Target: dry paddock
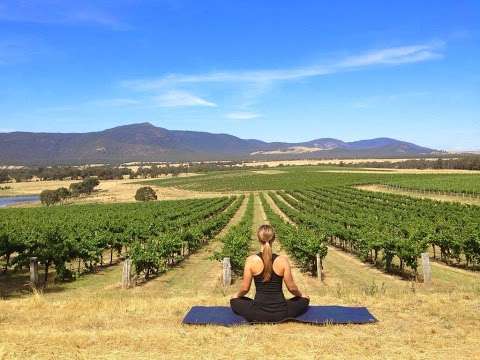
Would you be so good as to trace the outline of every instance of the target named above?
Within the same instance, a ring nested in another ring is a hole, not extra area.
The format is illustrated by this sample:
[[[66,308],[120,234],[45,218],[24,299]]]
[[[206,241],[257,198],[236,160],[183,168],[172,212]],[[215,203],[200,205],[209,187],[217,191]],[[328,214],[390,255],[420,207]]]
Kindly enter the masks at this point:
[[[275,358],[308,359],[478,359],[479,327],[479,304],[470,293],[462,293],[437,295],[404,293],[370,296],[355,291],[330,289],[312,295],[312,302],[323,304],[360,304],[368,306],[380,320],[376,325],[316,326],[293,324],[244,326],[235,328],[187,326],[179,324],[183,315],[193,304],[225,305],[227,297],[202,294],[187,296],[178,295],[166,297],[153,286],[132,290],[107,289],[56,299],[49,296],[36,296],[25,300],[1,302],[0,354],[6,359],[16,358],[67,359],[153,359],[194,359],[198,358],[217,359],[245,358],[254,359],[264,356]]]

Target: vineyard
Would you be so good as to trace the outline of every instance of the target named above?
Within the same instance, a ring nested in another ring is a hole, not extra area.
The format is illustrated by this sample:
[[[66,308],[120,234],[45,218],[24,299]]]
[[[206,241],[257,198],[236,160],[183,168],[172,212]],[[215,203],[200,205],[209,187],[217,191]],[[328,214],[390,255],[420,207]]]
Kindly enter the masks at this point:
[[[153,180],[145,182],[154,185],[168,187],[173,186],[187,190],[238,192],[239,191],[298,190],[309,188],[347,186],[370,184],[389,185],[412,189],[448,192],[459,194],[463,193],[478,196],[480,192],[480,174],[421,174],[393,173],[386,171],[378,173],[363,169],[363,173],[349,172],[359,170],[340,167],[312,166],[286,166],[279,168],[274,174],[263,173],[258,171],[244,170],[214,172],[189,178],[176,178],[161,180]]]
[[[271,194],[277,206],[293,220],[313,230],[319,229],[323,232],[322,236],[334,245],[356,254],[363,260],[379,265],[379,255],[382,255],[381,264],[387,272],[392,272],[394,260],[398,260],[399,271],[404,272],[404,266],[409,267],[415,277],[417,276],[418,260],[422,252],[426,251],[428,247],[432,247],[434,260],[438,256],[443,262],[460,264],[463,260],[466,266],[478,267],[480,263],[480,211],[479,207],[412,199],[388,194],[379,195],[348,188],[331,188],[305,191],[284,191],[278,196]]]
[[[416,190],[442,194],[463,194],[480,198],[480,175],[469,175],[465,174],[461,175],[451,174],[446,175],[438,174],[425,174],[421,176],[415,176],[401,177],[387,180],[384,184],[409,190]]]
[[[287,167],[270,174],[242,170],[214,172],[192,178],[171,179],[153,182],[209,191],[246,190],[269,190],[259,195],[268,218],[278,229],[282,245],[302,269],[315,275],[318,263],[327,255],[327,243],[354,254],[363,261],[373,264],[387,272],[418,278],[418,260],[422,252],[431,251],[434,258],[447,264],[477,269],[480,262],[480,207],[357,190],[351,186],[366,183],[379,183],[394,187],[409,186],[413,188],[424,186],[432,191],[438,186],[446,187],[453,192],[476,188],[479,175],[425,175],[361,173],[329,173],[318,171],[322,167],[305,166],[291,168]],[[147,204],[86,205],[82,206],[22,209],[3,209],[0,221],[0,257],[3,261],[3,271],[27,267],[30,257],[36,257],[44,269],[44,283],[48,281],[49,269],[54,269],[57,280],[68,280],[93,271],[116,258],[130,257],[138,278],[146,279],[165,271],[185,258],[186,254],[196,251],[221,231],[238,210],[245,196],[158,202]],[[241,221],[222,238],[223,248],[214,254],[215,259],[230,258],[234,272],[240,272],[251,247],[250,236],[253,212],[253,195],[249,194],[246,212]],[[270,198],[275,206],[295,224],[288,223],[271,209],[266,197]]]
[[[163,271],[178,261],[183,247],[190,252],[196,250],[219,232],[238,209],[243,198],[224,197],[215,199],[172,201],[158,203],[103,205],[84,205],[72,207],[62,207],[1,210],[0,225],[0,256],[4,258],[4,272],[8,271],[9,267],[21,268],[27,265],[31,257],[36,257],[45,268],[45,283],[48,279],[48,269],[54,265],[57,278],[63,281],[78,276],[85,270],[93,272],[98,265],[103,265],[105,252],[109,253],[111,264],[114,253],[131,257],[137,273],[143,275],[147,278],[152,274]]]
[[[454,347],[459,358],[475,358],[479,338],[480,260],[480,207],[456,202],[445,202],[357,189],[355,185],[366,184],[419,187],[428,184],[432,190],[441,183],[454,193],[476,189],[477,175],[431,175],[321,172],[321,167],[279,167],[276,172],[264,173],[246,170],[213,172],[193,177],[150,181],[156,185],[220,193],[218,197],[141,203],[64,205],[48,207],[0,209],[0,282],[2,286],[0,308],[0,356],[5,352],[7,358],[50,357],[66,358],[64,351],[75,352],[81,357],[137,357],[152,358],[159,354],[180,359],[186,352],[193,357],[205,357],[205,351],[218,357],[229,358],[248,352],[248,357],[255,357],[274,341],[273,356],[280,358],[286,354],[292,358],[317,358],[327,353],[349,358],[421,358],[428,353],[444,359]],[[230,296],[236,291],[246,257],[259,250],[255,232],[257,225],[267,221],[273,225],[277,234],[274,251],[288,256],[293,266],[294,277],[301,290],[310,295],[312,303],[366,306],[381,320],[375,326],[310,327],[291,323],[269,328],[271,339],[259,339],[251,333],[262,325],[235,329],[189,328],[179,325],[183,315],[193,305],[226,305]],[[32,256],[38,259],[42,276],[39,293],[32,296],[28,279],[28,265]],[[121,289],[122,269],[126,259],[131,261],[136,286],[126,291]],[[223,285],[221,259],[229,257],[235,278],[232,287]],[[431,256],[432,284],[423,284],[421,254],[426,252]],[[298,347],[290,347],[282,342],[286,330]],[[245,338],[253,344],[245,351]],[[372,355],[371,349],[377,349],[382,356]],[[306,350],[313,342],[319,349]],[[92,333],[100,340],[91,343]],[[2,341],[9,347],[2,349]]]

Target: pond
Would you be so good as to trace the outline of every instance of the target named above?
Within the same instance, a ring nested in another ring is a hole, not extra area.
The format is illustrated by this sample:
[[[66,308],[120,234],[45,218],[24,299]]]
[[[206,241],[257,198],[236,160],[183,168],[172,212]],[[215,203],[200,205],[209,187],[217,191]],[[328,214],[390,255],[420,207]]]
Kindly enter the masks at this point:
[[[26,195],[24,196],[18,196],[4,197],[0,197],[0,208],[9,206],[10,205],[20,203],[28,203],[35,202],[39,201],[39,196],[37,195]]]

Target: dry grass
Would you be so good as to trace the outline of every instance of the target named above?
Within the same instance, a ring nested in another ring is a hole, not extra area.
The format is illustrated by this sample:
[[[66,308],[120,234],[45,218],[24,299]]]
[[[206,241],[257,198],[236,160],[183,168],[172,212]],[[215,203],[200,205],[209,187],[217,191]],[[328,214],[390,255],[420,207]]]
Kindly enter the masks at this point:
[[[268,175],[273,175],[285,173],[284,171],[278,170],[256,170],[258,171],[253,171],[253,173],[263,174]]]
[[[414,191],[404,190],[398,189],[394,189],[381,185],[375,185],[364,185],[354,186],[358,189],[376,192],[388,193],[408,196],[416,198],[425,199],[430,199],[440,201],[452,202],[456,202],[466,204],[480,205],[480,199],[476,199],[468,197],[464,197],[460,195],[451,195],[429,194],[430,193],[424,194]]]
[[[109,270],[100,281],[89,281],[90,274],[78,285],[59,293],[36,294],[17,299],[0,301],[0,359],[191,359],[255,359],[267,356],[271,358],[310,359],[473,359],[478,357],[478,346],[480,339],[480,290],[478,274],[454,272],[445,267],[431,269],[435,280],[430,288],[385,275],[336,250],[330,250],[325,261],[325,283],[294,270],[294,275],[300,287],[311,296],[311,303],[367,306],[379,320],[377,324],[337,326],[314,326],[291,323],[276,325],[259,325],[228,328],[209,326],[181,326],[181,319],[192,305],[226,305],[237,284],[224,291],[218,285],[221,265],[207,259],[218,243],[214,243],[192,256],[177,268],[141,286],[128,290],[120,290],[119,283],[121,271],[119,266]],[[257,195],[255,201],[255,227],[266,220]],[[237,222],[244,210],[244,205],[236,215]]]
[[[387,283],[386,288],[356,284],[352,287],[348,275],[358,270],[349,268],[349,264],[338,264],[339,268],[351,269],[347,274],[331,269],[329,277],[338,276],[340,281],[334,285],[309,286],[297,277],[300,287],[306,288],[314,304],[366,305],[380,321],[372,325],[327,326],[321,327],[295,324],[243,326],[235,328],[184,326],[179,322],[192,305],[225,305],[235,288],[231,288],[226,295],[214,290],[210,282],[202,282],[201,276],[185,267],[176,270],[176,277],[186,278],[193,274],[195,278],[181,286],[172,287],[160,277],[145,286],[126,291],[119,289],[114,283],[108,287],[72,292],[68,297],[51,294],[34,296],[20,300],[0,302],[0,354],[5,358],[70,359],[125,359],[129,358],[142,359],[227,359],[238,358],[255,359],[266,354],[272,358],[311,359],[474,359],[478,353],[480,306],[477,292],[465,292],[439,293],[418,288],[414,293],[408,286],[395,287]]]
[[[130,202],[135,201],[134,196],[138,188],[143,186],[141,183],[152,179],[131,180],[127,179],[122,180],[101,180],[96,192],[91,195],[68,200],[67,203],[99,203]],[[44,190],[53,190],[62,187],[68,188],[73,181],[65,181],[42,181],[22,182],[7,184],[12,188],[1,192],[1,196],[31,195],[35,195]],[[160,187],[149,184],[157,193],[158,198],[164,200],[171,200],[193,198],[202,198],[223,196],[226,194],[213,192],[204,192],[187,190],[170,187]],[[20,204],[17,206],[36,206],[40,203],[34,203],[32,204]],[[183,174],[183,176],[193,176],[196,174]]]

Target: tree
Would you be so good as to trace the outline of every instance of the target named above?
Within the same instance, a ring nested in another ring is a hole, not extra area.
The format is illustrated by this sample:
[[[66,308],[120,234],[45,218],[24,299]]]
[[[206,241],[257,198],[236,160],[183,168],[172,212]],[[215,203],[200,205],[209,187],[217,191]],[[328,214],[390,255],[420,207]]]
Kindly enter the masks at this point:
[[[71,196],[71,195],[70,191],[66,188],[65,187],[61,187],[56,190],[58,195],[61,201],[62,200],[63,200]]]
[[[79,196],[82,192],[82,182],[78,182],[76,183],[71,183],[69,187],[69,191],[71,192],[72,196]]]
[[[135,199],[138,201],[148,201],[157,200],[157,196],[154,190],[150,187],[142,187],[138,189],[135,195]]]
[[[99,180],[95,178],[90,177],[88,178],[87,178],[82,182],[84,190],[87,194],[89,194],[94,191],[94,188],[100,184]]]
[[[0,171],[0,183],[4,183],[10,181],[10,178],[7,172],[5,171]]]
[[[88,178],[87,178],[81,182],[77,183],[72,183],[70,186],[70,191],[73,197],[74,196],[78,196],[82,194],[89,194],[93,192],[95,187],[99,185],[99,180],[95,178],[90,177]]]
[[[43,190],[40,195],[40,199],[42,204],[49,206],[53,205],[61,201],[61,199],[57,190]]]

